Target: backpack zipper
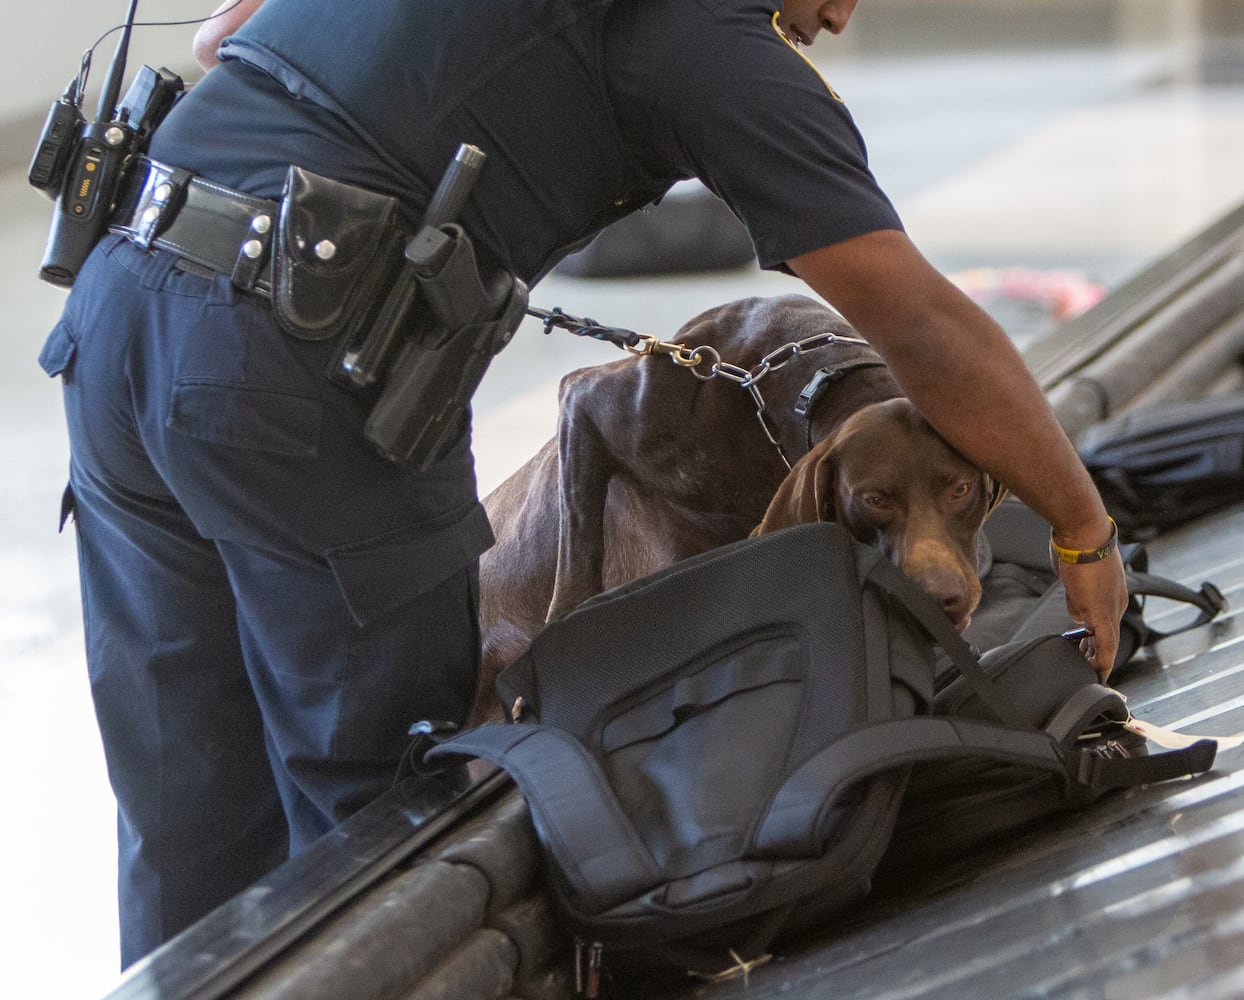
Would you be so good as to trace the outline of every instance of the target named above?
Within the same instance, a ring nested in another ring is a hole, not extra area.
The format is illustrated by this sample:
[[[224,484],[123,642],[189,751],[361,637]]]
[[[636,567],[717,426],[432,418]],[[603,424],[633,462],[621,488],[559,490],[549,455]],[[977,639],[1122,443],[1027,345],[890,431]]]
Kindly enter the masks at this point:
[[[585,1000],[596,1000],[599,996],[603,945],[598,941],[594,941],[589,944],[582,939],[575,938],[575,996],[585,998]],[[585,949],[587,953],[586,969],[584,961]]]

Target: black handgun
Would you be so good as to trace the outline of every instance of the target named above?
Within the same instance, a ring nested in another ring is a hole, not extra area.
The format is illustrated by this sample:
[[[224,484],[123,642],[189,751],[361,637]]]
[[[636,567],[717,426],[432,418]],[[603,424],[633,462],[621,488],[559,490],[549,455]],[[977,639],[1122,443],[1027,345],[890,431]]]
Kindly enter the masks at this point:
[[[372,325],[360,343],[347,349],[341,360],[341,372],[349,384],[362,389],[381,380],[394,356],[407,329],[419,288],[420,271],[437,265],[438,258],[448,254],[450,247],[440,230],[441,226],[454,221],[465,203],[487,156],[477,147],[463,142],[448,167],[430,201],[415,235],[407,240],[403,264]]]
[[[458,426],[493,356],[508,343],[525,314],[528,290],[523,282],[500,270],[486,281],[481,278],[470,239],[455,222],[485,161],[485,153],[473,145],[462,144],[439,184],[416,233],[406,241],[400,270],[374,321],[360,343],[345,350],[333,376],[358,389],[383,383],[364,429],[366,439],[389,461],[424,468],[433,462]]]

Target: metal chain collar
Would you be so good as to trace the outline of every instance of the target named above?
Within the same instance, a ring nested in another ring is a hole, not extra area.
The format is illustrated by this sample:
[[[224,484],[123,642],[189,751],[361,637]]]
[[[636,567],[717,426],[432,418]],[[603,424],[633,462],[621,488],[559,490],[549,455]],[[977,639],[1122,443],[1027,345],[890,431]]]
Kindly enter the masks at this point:
[[[768,412],[758,384],[765,375],[781,368],[803,354],[833,344],[870,345],[863,339],[826,332],[783,345],[765,355],[749,370],[723,360],[716,349],[706,344],[690,348],[684,344],[661,341],[652,336],[602,324],[590,318],[582,319],[566,314],[558,307],[550,311],[531,307],[527,314],[542,320],[547,335],[555,326],[578,335],[610,342],[635,355],[666,355],[675,365],[688,369],[698,380],[707,381],[718,376],[737,384],[748,391],[756,407],[756,415],[770,443],[774,445],[788,470],[792,464],[781,445],[777,428]]]

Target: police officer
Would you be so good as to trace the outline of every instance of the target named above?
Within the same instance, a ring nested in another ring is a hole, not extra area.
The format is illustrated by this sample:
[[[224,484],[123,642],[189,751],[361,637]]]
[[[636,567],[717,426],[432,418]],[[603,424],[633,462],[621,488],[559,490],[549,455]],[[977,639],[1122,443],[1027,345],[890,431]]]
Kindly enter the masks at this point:
[[[328,830],[388,786],[414,718],[463,719],[471,700],[477,655],[476,558],[492,539],[476,496],[467,425],[427,472],[389,464],[370,452],[361,435],[367,401],[324,378],[337,345],[284,334],[252,280],[143,247],[124,231],[104,238],[86,264],[41,358],[47,372],[64,375],[91,681],[119,811],[123,963],[132,962]],[[681,178],[700,177],[747,225],[763,267],[790,271],[836,308],[884,355],[906,393],[949,441],[1051,521],[1072,614],[1093,632],[1084,649],[1103,676],[1112,664],[1127,593],[1110,523],[1091,481],[1007,335],[921,257],[868,169],[864,144],[843,102],[801,52],[820,35],[844,30],[858,0],[240,0],[198,34],[196,53],[213,67],[158,129],[149,155],[243,197],[277,200],[290,163],[399,200],[406,225],[413,226],[459,142],[483,148],[488,162],[460,219],[484,262],[532,283],[610,222],[654,200]]]

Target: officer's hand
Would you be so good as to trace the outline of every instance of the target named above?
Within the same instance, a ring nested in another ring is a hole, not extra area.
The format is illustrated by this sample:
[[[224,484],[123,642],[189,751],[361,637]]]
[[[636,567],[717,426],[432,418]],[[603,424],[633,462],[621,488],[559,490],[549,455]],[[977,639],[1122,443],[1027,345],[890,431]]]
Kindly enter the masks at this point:
[[[1065,588],[1067,608],[1073,620],[1091,633],[1081,641],[1080,648],[1104,683],[1113,668],[1119,645],[1120,622],[1129,600],[1124,571],[1118,550],[1099,562],[1076,564],[1057,562],[1056,567]]]

